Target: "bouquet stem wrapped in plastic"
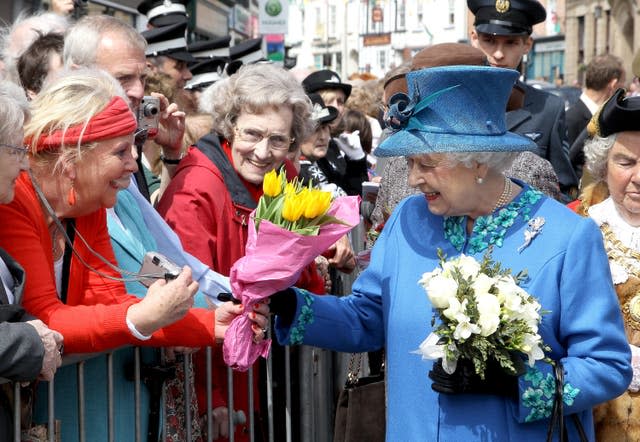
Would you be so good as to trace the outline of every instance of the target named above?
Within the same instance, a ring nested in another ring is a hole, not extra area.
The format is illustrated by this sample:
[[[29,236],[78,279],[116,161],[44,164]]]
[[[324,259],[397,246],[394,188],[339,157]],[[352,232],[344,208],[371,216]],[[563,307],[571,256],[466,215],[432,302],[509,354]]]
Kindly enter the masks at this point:
[[[242,300],[243,314],[234,319],[226,332],[223,347],[223,355],[226,364],[239,371],[246,371],[260,356],[267,357],[271,343],[268,339],[256,344],[253,340],[252,322],[248,317],[255,304],[277,292],[293,286],[307,265],[359,223],[359,197],[344,197],[324,201],[325,209],[319,211],[317,206],[311,207],[313,202],[326,196],[310,192],[321,192],[304,187],[297,183],[287,183],[283,174],[266,175],[263,187],[265,192],[252,216],[254,222],[250,223],[245,253],[233,266],[230,273],[230,282],[234,295]],[[307,214],[315,216],[304,219],[305,207],[309,207]],[[279,187],[274,184],[276,179],[279,183]]]

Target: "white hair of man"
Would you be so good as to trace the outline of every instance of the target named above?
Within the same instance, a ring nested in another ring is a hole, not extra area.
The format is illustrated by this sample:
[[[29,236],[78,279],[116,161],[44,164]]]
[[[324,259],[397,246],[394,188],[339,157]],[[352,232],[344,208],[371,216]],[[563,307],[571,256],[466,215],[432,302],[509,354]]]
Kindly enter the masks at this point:
[[[128,24],[116,18],[106,15],[95,15],[84,17],[70,28],[65,38],[65,42],[63,54],[63,64],[68,68],[75,66],[91,67],[95,65],[97,57],[98,47],[103,36],[109,34],[118,34],[124,36],[127,41],[134,47],[138,48],[144,52],[147,45],[146,41],[138,31]]]
[[[55,13],[40,11],[33,14],[22,12],[16,19],[10,27],[0,28],[0,57],[5,66],[5,78],[12,81],[17,84],[20,84],[19,77],[17,70],[17,62],[19,58],[39,36],[49,33],[57,33],[64,34],[70,26],[70,20],[66,17]]]

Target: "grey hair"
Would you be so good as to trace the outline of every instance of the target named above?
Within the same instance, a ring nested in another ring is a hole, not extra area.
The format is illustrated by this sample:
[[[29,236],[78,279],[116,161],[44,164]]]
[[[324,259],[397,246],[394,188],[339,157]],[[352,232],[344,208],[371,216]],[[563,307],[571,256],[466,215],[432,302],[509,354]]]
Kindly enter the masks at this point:
[[[201,108],[213,115],[213,128],[231,142],[234,134],[234,127],[237,117],[243,112],[260,114],[270,107],[288,107],[292,110],[293,116],[291,135],[295,139],[289,150],[294,151],[314,130],[311,116],[311,103],[304,91],[301,84],[286,70],[278,66],[270,64],[254,64],[241,67],[234,75],[215,83],[203,93],[203,98],[207,101],[201,100]]]
[[[40,11],[33,14],[23,11],[19,15],[10,27],[0,27],[0,56],[5,65],[5,78],[12,81],[17,84],[20,84],[17,68],[17,62],[19,58],[40,35],[51,33],[65,34],[71,23],[67,17],[51,12]]]
[[[585,166],[596,181],[605,181],[607,172],[607,165],[608,155],[615,142],[617,137],[617,133],[604,138],[597,136],[586,140],[584,146]]]
[[[29,119],[30,113],[29,108],[29,104],[23,89],[14,83],[7,80],[0,81],[0,140],[6,141],[20,138],[20,143],[22,143],[22,129],[25,123]]]
[[[452,152],[446,154],[447,158],[454,163],[460,163],[469,168],[472,167],[474,162],[476,163],[483,164],[496,171],[501,172],[509,168],[518,155],[518,152]]]
[[[146,39],[130,25],[116,18],[106,15],[92,15],[83,18],[70,28],[65,38],[65,43],[63,53],[63,60],[65,67],[69,68],[73,65],[87,67],[91,67],[95,66],[99,45],[104,35],[109,34],[116,34],[120,35],[133,47],[139,49],[144,52],[147,46]]]

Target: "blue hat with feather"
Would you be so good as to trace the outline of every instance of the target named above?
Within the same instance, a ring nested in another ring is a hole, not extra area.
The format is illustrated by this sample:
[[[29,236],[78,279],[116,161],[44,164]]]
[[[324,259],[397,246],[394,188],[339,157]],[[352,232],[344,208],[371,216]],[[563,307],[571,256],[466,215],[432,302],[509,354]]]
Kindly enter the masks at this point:
[[[518,76],[516,70],[484,66],[465,66],[434,67],[406,73],[408,94],[398,93],[390,97],[388,111],[385,118],[387,129],[393,132],[375,149],[375,155],[380,157],[413,155],[429,153],[468,152],[512,152],[534,150],[537,145],[527,138],[507,131],[505,117],[507,102]]]

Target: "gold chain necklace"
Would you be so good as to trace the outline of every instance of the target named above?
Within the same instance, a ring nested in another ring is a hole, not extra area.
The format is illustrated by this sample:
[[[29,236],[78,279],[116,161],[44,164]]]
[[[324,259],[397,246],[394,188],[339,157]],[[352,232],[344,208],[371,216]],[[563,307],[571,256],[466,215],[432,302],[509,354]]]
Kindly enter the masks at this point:
[[[495,212],[498,208],[503,206],[509,202],[511,197],[512,189],[512,183],[510,179],[505,176],[504,179],[504,187],[502,193],[496,202],[491,212]]]

